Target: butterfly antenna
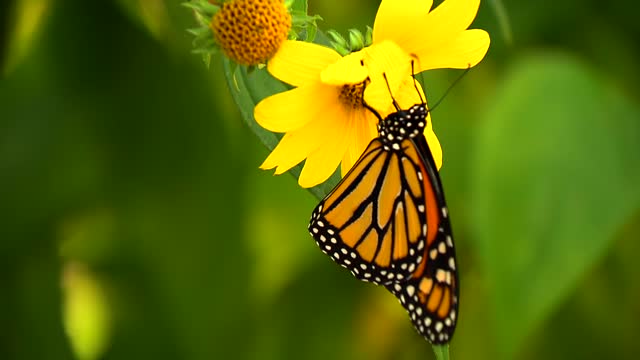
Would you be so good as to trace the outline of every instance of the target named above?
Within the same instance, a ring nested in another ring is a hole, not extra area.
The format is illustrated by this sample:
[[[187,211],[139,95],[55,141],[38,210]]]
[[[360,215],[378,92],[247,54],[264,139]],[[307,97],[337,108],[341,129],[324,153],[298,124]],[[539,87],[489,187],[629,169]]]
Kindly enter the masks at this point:
[[[425,99],[422,98],[422,95],[418,87],[417,82],[415,75],[415,60],[412,59],[411,64],[412,72],[412,76],[414,84],[414,86],[419,96],[421,104],[425,104],[426,103]],[[424,79],[422,79],[422,83],[424,83]]]
[[[382,74],[384,78],[390,95],[392,99],[393,104],[397,112],[401,110],[398,103],[397,102],[393,96],[388,79],[386,75],[386,73],[384,73]]]
[[[384,120],[383,119],[381,116],[375,109],[365,102],[364,97],[364,90],[362,93],[362,97],[361,101],[364,107],[371,111],[378,119],[380,123]],[[367,80],[369,80],[368,78]]]
[[[469,71],[471,67],[470,63],[467,68],[448,88],[438,101],[437,101],[433,107],[430,107],[430,111],[433,111],[444,99],[455,86]]]

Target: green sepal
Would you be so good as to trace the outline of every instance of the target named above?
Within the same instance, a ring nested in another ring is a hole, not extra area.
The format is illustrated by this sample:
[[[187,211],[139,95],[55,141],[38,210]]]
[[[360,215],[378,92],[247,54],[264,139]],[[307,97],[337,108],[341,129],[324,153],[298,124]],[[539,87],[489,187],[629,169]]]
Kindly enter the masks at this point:
[[[292,24],[291,29],[289,35],[289,39],[298,39],[302,37],[301,35],[304,34],[304,40],[308,42],[313,42],[314,39],[317,32],[317,21],[323,20],[321,16],[317,15],[309,15],[305,12],[298,10],[292,9],[288,11],[291,13],[292,20]]]
[[[301,38],[305,41],[309,42],[313,42],[318,30],[316,22],[323,19],[318,15],[308,16],[308,7],[307,0],[285,0],[285,4],[292,18],[292,26],[288,36],[289,39],[296,40]]]
[[[361,31],[360,31],[356,29],[350,29],[348,30],[349,34],[349,45],[351,52],[358,51],[364,48],[365,44],[365,41],[364,36]]]
[[[369,26],[367,26],[367,29],[365,33],[365,42],[364,46],[367,47],[372,45],[373,41],[373,28]]]
[[[191,52],[194,54],[209,54],[213,55],[218,53],[221,51],[219,47],[214,45],[193,49]]]
[[[186,29],[187,32],[197,37],[199,37],[206,33],[206,28],[189,28],[191,29]]]
[[[207,18],[211,19],[220,9],[220,7],[212,4],[207,1],[203,0],[192,0],[189,2],[184,2],[180,5],[191,9]]]
[[[334,30],[329,30],[325,32],[329,36],[330,40],[329,40],[331,44],[336,51],[343,56],[348,55],[351,51],[348,43],[346,39],[340,34]]]
[[[330,38],[330,42],[334,49],[343,56],[345,56],[353,52],[359,51],[366,47],[371,45],[373,41],[373,29],[368,26],[365,35],[359,29],[348,29],[348,40],[346,39],[335,30],[329,30],[325,32]]]
[[[200,26],[196,28],[187,29],[186,31],[195,37],[192,43],[193,47],[192,53],[201,55],[206,67],[209,67],[211,56],[220,52],[220,49],[218,45],[214,40],[213,32],[210,27],[210,23],[214,15],[220,10],[220,6],[214,5],[205,0],[191,0],[193,1],[181,3],[183,6],[192,10],[196,21]]]

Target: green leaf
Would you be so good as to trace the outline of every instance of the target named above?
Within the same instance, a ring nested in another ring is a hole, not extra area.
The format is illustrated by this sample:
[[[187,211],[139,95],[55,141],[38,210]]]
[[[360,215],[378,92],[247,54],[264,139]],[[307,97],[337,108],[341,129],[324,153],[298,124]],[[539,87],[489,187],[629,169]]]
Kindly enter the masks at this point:
[[[293,3],[291,7],[292,10],[304,12],[302,13],[307,14],[308,9],[307,0],[293,0]]]
[[[572,57],[548,56],[531,57],[518,63],[506,77],[484,117],[483,128],[477,134],[473,178],[473,220],[480,260],[486,274],[494,310],[497,350],[503,357],[512,358],[524,341],[574,289],[607,250],[616,234],[640,209],[640,110],[620,93],[611,88],[591,70]]]
[[[262,99],[270,95],[288,90],[284,84],[271,77],[266,71],[262,70],[253,71],[250,75],[245,67],[236,67],[234,72],[231,71],[231,61],[224,61],[225,76],[233,98],[241,113],[243,119],[249,127],[258,137],[263,144],[270,150],[276,147],[279,138],[275,134],[261,127],[255,120],[253,116],[253,110],[256,104]]]
[[[255,120],[253,114],[253,110],[256,104],[263,99],[270,96],[290,89],[284,84],[270,75],[266,69],[257,69],[251,72],[247,71],[246,67],[239,66],[233,70],[233,63],[225,58],[223,61],[224,65],[225,75],[230,92],[239,110],[244,121],[251,130],[269,150],[273,150],[279,141],[282,135],[273,133],[261,127]],[[338,171],[324,183],[309,189],[310,192],[320,200],[330,192],[340,179]],[[289,171],[297,180],[302,168],[302,164],[300,164]],[[318,32],[316,41],[326,44],[327,40],[323,33]]]

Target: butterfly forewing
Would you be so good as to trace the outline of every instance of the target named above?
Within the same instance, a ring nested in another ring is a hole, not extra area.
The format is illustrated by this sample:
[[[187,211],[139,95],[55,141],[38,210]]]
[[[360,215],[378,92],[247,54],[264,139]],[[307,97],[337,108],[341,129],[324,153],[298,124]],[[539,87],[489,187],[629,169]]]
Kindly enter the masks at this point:
[[[389,284],[399,280],[408,279],[423,259],[423,252],[425,245],[426,223],[424,217],[419,216],[418,209],[425,209],[423,189],[420,183],[410,185],[407,181],[405,173],[410,172],[415,178],[420,165],[407,158],[400,152],[385,150],[380,140],[376,139],[371,142],[361,157],[338,185],[314,210],[309,228],[319,247],[335,261],[347,268],[359,279],[380,284]]]

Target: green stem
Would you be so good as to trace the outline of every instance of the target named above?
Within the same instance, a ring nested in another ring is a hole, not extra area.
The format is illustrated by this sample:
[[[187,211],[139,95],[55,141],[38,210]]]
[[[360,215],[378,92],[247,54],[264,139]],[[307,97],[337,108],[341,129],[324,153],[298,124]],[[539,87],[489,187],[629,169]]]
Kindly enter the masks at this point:
[[[449,348],[448,344],[443,344],[445,345],[433,345],[432,347],[435,354],[437,360],[449,360]]]

